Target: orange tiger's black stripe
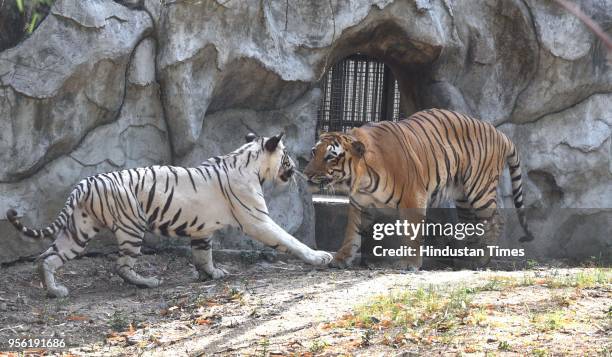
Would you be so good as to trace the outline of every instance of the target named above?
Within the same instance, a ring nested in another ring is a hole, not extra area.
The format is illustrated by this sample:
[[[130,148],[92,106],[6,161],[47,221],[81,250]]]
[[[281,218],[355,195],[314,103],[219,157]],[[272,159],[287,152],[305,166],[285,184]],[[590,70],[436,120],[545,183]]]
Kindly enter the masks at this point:
[[[347,133],[333,132],[321,134],[313,150],[313,157],[304,172],[311,182],[335,185],[344,184],[350,186],[351,200],[356,209],[349,215],[349,223],[343,248],[353,246],[354,237],[354,221],[359,221],[360,210],[370,205],[397,208],[417,208],[425,210],[447,200],[454,200],[458,209],[462,211],[473,211],[478,218],[488,218],[497,213],[497,188],[504,166],[508,164],[512,181],[513,201],[518,211],[519,221],[525,232],[520,241],[528,241],[533,239],[525,218],[520,160],[517,149],[507,136],[490,124],[453,111],[437,109],[431,109],[414,113],[410,118],[396,122],[368,123]],[[347,248],[338,252],[337,259],[344,258],[341,253],[350,256]]]

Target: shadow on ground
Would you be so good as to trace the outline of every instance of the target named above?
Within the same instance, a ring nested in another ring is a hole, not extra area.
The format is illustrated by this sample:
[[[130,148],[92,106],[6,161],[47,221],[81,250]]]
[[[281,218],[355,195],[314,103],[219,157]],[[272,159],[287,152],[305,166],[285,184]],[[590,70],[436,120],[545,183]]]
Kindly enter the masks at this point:
[[[406,340],[400,344],[388,343],[390,333],[397,334],[399,330],[369,329],[358,326],[330,328],[334,321],[339,321],[374,297],[399,291],[413,291],[419,287],[479,286],[492,279],[518,279],[545,274],[570,275],[586,269],[561,269],[506,272],[496,271],[426,271],[415,274],[389,270],[370,270],[366,269],[336,270],[316,268],[292,260],[271,262],[263,261],[222,264],[232,275],[220,281],[197,281],[195,269],[184,256],[165,253],[143,256],[136,269],[145,275],[158,275],[164,283],[156,289],[139,289],[125,283],[113,273],[114,256],[87,257],[69,262],[58,274],[58,280],[70,289],[70,297],[62,299],[46,299],[33,263],[24,262],[0,268],[0,351],[10,350],[8,340],[16,338],[61,338],[68,346],[63,349],[79,355],[120,354],[180,355],[241,354],[251,355],[328,354],[349,353],[362,355],[432,351],[445,352],[496,351],[500,348],[512,348],[516,352],[527,351],[535,345],[557,352],[592,344],[603,348],[611,330],[612,296],[608,269],[605,284],[578,290],[569,286],[560,286],[554,291],[539,285],[535,279],[532,284],[479,291],[466,309],[485,306],[491,317],[482,318],[475,324],[461,321],[453,333],[462,337],[461,341],[440,338],[444,331],[434,331],[434,340]],[[589,326],[559,327],[555,332],[566,338],[561,346],[550,333],[545,337],[533,320],[510,322],[516,316],[525,315],[524,309],[532,311],[538,306],[571,293],[571,298],[558,300],[568,308],[575,307],[569,319]],[[506,340],[517,341],[520,336],[522,345],[505,346]]]

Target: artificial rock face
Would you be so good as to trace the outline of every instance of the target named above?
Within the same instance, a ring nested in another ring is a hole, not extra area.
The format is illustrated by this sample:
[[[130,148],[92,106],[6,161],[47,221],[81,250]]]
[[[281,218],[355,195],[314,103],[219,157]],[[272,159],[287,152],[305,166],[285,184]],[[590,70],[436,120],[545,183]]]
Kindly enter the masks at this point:
[[[498,125],[517,143],[523,157],[527,205],[537,206],[595,208],[597,212],[565,211],[557,224],[541,224],[539,239],[530,246],[535,255],[585,257],[603,251],[608,257],[612,246],[610,226],[595,222],[604,221],[612,206],[612,166],[611,111],[612,73],[603,44],[576,19],[551,3],[513,0],[445,1],[424,0],[406,1],[327,0],[313,1],[170,1],[148,0],[132,6],[127,2],[58,0],[39,28],[28,38],[0,55],[0,212],[12,207],[30,217],[32,225],[40,226],[53,221],[72,185],[86,175],[123,168],[159,164],[194,165],[211,156],[226,153],[240,144],[248,131],[267,136],[284,129],[288,146],[298,160],[307,160],[315,135],[314,131],[319,95],[317,83],[328,67],[349,54],[362,53],[385,61],[398,80],[403,97],[415,110],[438,106],[458,110]],[[309,195],[300,181],[283,192],[269,192],[271,212],[282,226],[309,244],[314,244],[314,215]],[[0,263],[37,253],[49,242],[23,244],[7,221],[0,219],[0,231],[6,244],[0,252]],[[605,28],[612,26],[612,3],[604,0],[581,1],[582,8]],[[226,232],[221,247],[251,247],[235,232]],[[109,249],[103,243],[91,249]],[[590,229],[576,233],[586,223]]]

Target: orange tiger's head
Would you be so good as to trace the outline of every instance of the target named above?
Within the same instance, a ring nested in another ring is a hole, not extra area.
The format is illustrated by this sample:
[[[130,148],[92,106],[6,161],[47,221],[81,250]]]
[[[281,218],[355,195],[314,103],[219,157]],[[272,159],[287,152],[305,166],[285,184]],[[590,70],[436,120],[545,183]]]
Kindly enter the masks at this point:
[[[319,140],[312,149],[312,157],[304,171],[309,183],[317,185],[322,184],[326,185],[328,184],[332,185],[340,183],[348,183],[350,187],[352,165],[353,166],[365,155],[365,145],[352,135],[339,132],[328,132],[320,135]]]

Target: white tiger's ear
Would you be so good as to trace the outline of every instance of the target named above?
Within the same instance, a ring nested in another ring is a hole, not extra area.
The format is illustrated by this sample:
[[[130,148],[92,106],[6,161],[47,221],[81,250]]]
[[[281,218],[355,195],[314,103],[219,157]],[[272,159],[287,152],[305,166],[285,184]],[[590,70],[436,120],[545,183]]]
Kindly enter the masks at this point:
[[[249,143],[256,139],[256,134],[252,133],[248,133],[245,137],[246,142]]]
[[[264,146],[267,151],[271,152],[275,151],[284,134],[282,131],[281,133],[268,139],[265,143]]]

